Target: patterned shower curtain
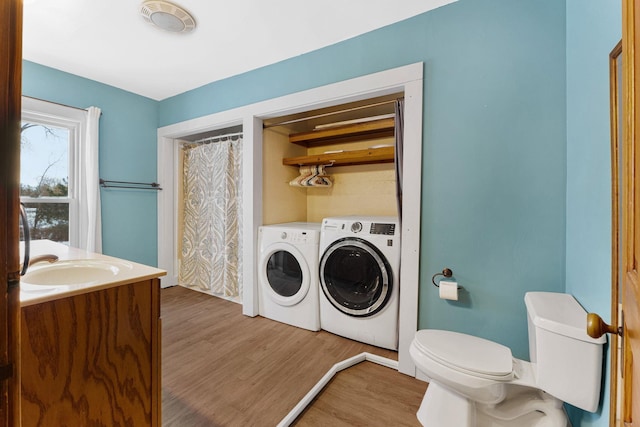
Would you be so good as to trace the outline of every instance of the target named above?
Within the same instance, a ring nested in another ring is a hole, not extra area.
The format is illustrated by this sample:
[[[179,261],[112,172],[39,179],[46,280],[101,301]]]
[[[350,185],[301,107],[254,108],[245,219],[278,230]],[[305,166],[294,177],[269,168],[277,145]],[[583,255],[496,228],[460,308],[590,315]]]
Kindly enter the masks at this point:
[[[216,137],[214,142],[186,144],[184,148],[183,201],[184,223],[182,241],[182,250],[179,271],[179,281],[180,285],[218,296],[231,297],[241,296],[241,249],[242,209],[241,190],[241,153],[242,135]]]

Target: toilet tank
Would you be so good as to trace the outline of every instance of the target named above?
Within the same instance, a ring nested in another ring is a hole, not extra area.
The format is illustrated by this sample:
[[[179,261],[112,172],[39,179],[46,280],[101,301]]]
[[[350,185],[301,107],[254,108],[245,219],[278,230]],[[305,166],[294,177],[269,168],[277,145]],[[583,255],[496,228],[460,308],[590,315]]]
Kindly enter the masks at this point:
[[[603,348],[606,338],[593,339],[587,335],[587,313],[570,294],[543,292],[530,292],[525,295],[525,300],[528,316],[529,351],[538,387],[558,399],[590,412],[595,412],[598,407],[601,383]]]

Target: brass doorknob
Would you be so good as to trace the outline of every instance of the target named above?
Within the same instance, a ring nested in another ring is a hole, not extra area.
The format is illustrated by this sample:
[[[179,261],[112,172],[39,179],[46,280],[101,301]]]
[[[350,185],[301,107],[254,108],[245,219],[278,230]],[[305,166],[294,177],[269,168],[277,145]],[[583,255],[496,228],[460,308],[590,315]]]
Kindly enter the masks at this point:
[[[594,313],[587,313],[587,332],[590,337],[595,338],[599,338],[603,335],[607,333],[622,335],[623,331],[623,327],[616,327],[608,324],[604,322],[600,316]]]

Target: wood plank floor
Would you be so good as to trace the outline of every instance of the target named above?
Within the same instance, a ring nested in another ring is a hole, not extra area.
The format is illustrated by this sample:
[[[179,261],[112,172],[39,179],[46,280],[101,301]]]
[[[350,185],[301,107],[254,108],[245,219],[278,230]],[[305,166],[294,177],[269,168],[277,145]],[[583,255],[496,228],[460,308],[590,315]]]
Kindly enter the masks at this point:
[[[282,419],[335,363],[365,351],[397,360],[397,353],[345,339],[323,331],[311,332],[260,317],[252,318],[242,315],[240,305],[177,286],[162,290],[162,415],[164,427],[276,426]],[[415,416],[427,384],[390,369],[366,361],[339,373],[295,423],[299,426],[420,426]]]
[[[298,418],[293,425],[300,427],[331,426],[336,427],[365,426],[385,426],[404,427],[421,426],[415,415],[419,407],[427,386],[427,384],[388,368],[371,362],[363,362],[338,373],[313,402]]]

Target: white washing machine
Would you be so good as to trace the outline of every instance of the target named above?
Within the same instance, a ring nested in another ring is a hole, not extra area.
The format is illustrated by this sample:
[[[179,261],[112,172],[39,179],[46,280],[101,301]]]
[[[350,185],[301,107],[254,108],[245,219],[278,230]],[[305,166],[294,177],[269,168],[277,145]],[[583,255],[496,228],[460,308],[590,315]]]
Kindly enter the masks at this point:
[[[398,350],[399,275],[400,261],[400,231],[397,217],[374,217],[350,216],[325,218],[322,223],[319,252],[320,256],[319,270],[320,288],[320,307],[321,329],[352,339],[384,348]]]
[[[320,223],[293,222],[259,227],[258,248],[259,314],[267,318],[313,331],[320,331],[318,271]]]

